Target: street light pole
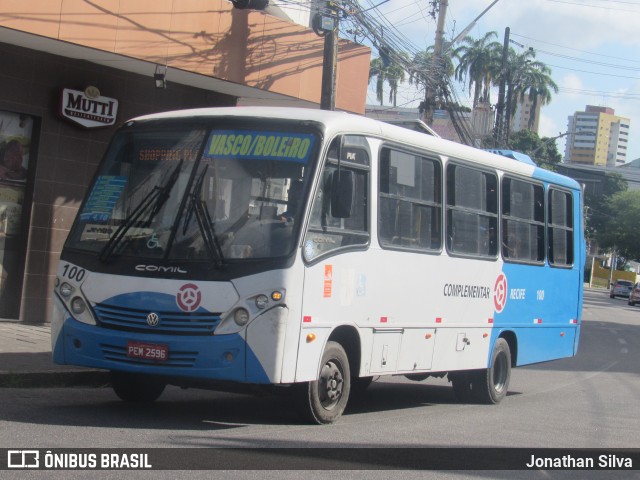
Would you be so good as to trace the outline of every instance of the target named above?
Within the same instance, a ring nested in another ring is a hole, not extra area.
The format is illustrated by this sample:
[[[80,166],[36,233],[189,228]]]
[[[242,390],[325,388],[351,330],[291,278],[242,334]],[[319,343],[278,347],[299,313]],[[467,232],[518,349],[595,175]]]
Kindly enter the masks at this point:
[[[335,97],[336,83],[337,61],[337,26],[333,30],[327,33],[324,38],[323,70],[322,75],[321,98],[320,107],[324,110],[335,110]]]
[[[556,140],[565,136],[576,134],[591,135],[591,132],[585,132],[580,130],[578,131],[569,131],[562,133],[555,137],[549,138],[540,145],[530,153],[532,157],[540,150],[550,143]]]

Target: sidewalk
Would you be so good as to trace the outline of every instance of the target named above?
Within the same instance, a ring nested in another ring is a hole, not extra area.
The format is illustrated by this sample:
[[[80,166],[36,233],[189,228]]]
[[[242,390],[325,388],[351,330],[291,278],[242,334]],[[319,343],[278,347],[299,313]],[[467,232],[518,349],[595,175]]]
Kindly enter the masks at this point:
[[[87,385],[100,386],[108,383],[108,372],[80,367],[54,364],[51,357],[50,325],[31,325],[9,322],[0,322],[0,387],[41,387]]]

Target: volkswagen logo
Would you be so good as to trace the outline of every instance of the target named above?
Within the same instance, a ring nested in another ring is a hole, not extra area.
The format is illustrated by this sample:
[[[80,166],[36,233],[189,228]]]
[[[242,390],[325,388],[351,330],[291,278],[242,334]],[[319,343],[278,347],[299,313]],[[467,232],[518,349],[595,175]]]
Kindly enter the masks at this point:
[[[147,324],[152,327],[156,327],[159,323],[160,322],[160,318],[157,314],[152,312],[147,315],[146,320]]]

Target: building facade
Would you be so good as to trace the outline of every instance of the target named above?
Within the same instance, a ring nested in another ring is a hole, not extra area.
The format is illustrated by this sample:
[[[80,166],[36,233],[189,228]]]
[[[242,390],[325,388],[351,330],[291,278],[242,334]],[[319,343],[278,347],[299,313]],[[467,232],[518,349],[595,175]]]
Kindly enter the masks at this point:
[[[538,134],[540,117],[541,106],[540,102],[536,102],[535,108],[529,96],[526,94],[523,100],[518,99],[515,113],[511,120],[510,128],[512,133],[518,132],[524,130],[529,130]]]
[[[79,0],[0,0],[0,57],[4,61],[0,76],[0,319],[40,324],[49,320],[56,267],[61,250],[83,196],[113,132],[124,121],[135,116],[174,109],[242,105],[280,105],[319,108],[324,40],[308,28],[271,9],[267,12],[234,9],[231,3],[223,0],[97,0],[90,2]],[[338,57],[336,108],[364,114],[370,55],[369,48],[340,40]]]
[[[569,163],[605,167],[614,167],[624,164],[627,160],[627,153],[630,125],[630,119],[615,115],[614,109],[608,107],[586,106],[585,112],[577,112],[568,118],[568,132],[565,150],[564,162]]]

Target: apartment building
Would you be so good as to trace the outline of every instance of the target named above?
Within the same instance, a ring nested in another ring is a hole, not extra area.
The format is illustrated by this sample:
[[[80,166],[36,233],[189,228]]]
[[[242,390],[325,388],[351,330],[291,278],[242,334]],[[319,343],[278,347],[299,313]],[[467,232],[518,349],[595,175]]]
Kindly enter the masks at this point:
[[[510,124],[511,132],[514,133],[523,130],[529,130],[538,133],[539,127],[541,106],[540,102],[536,102],[535,108],[532,101],[528,95],[525,95],[523,100],[518,99],[515,112]],[[530,128],[530,122],[532,123]]]
[[[630,119],[615,115],[615,110],[608,107],[586,106],[585,111],[576,113],[568,118],[568,132],[565,150],[564,162],[569,163],[605,167],[614,167],[624,164],[627,160],[627,152],[630,124]]]

